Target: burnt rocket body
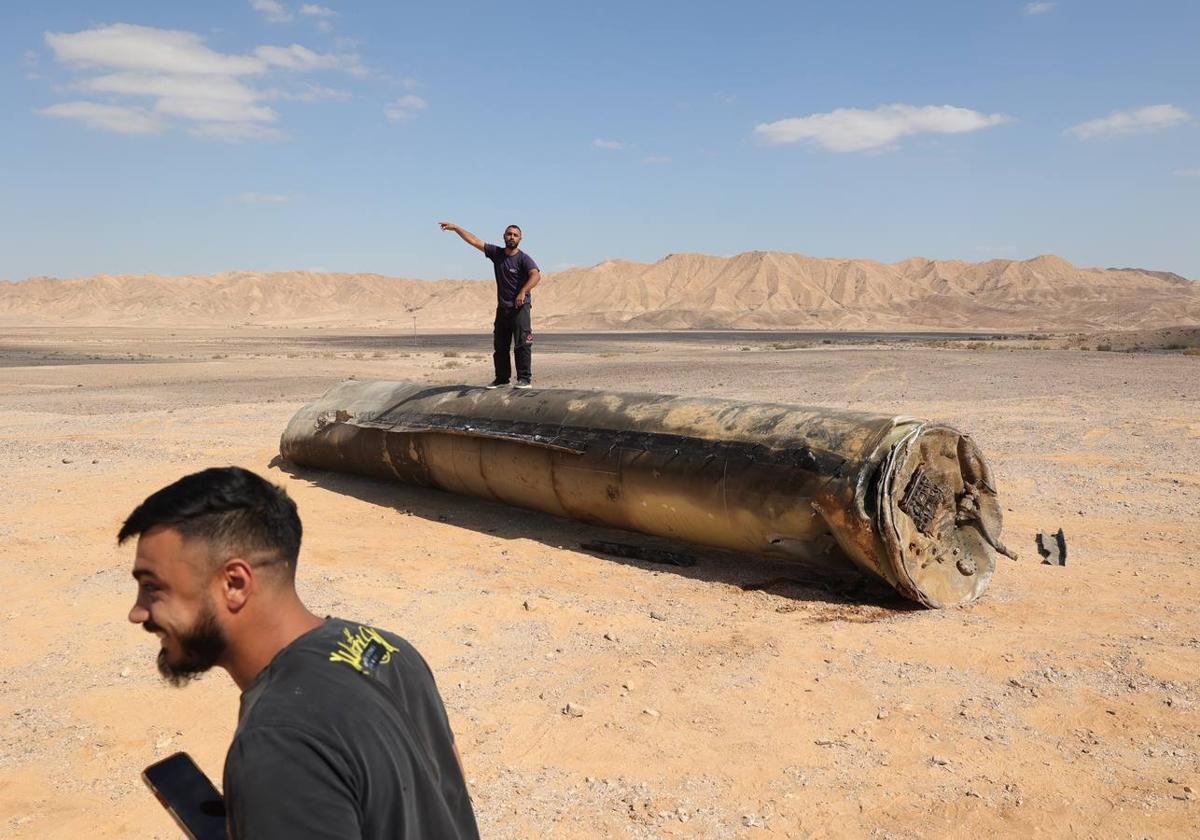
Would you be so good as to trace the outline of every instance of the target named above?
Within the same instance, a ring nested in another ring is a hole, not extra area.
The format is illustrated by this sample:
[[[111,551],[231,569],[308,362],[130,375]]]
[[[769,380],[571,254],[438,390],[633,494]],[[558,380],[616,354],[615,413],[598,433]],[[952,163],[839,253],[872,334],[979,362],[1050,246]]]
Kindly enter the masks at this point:
[[[392,478],[589,522],[738,551],[784,556],[816,567],[851,563],[925,605],[939,607],[974,601],[986,588],[1000,552],[1001,513],[990,472],[972,439],[950,427],[918,420],[812,407],[658,395],[566,390],[488,390],[473,387],[349,381],[338,385],[294,416],[281,438],[281,456],[300,465]]]

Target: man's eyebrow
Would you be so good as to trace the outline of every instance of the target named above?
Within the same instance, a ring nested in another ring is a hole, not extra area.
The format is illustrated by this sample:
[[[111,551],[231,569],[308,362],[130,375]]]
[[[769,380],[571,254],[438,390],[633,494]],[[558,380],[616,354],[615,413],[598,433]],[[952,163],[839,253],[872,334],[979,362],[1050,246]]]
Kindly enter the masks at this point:
[[[136,580],[140,581],[144,578],[150,578],[157,579],[157,577],[151,570],[145,569],[134,569],[131,574]]]

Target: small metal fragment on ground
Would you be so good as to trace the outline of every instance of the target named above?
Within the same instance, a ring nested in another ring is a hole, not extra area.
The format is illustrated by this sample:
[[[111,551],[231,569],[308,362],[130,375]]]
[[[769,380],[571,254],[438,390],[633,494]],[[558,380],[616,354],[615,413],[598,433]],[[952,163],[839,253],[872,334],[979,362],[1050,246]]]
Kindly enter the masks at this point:
[[[1063,530],[1061,528],[1056,532],[1050,535],[1040,531],[1036,537],[1037,550],[1043,559],[1043,564],[1065,566],[1067,559],[1067,549]]]
[[[673,565],[683,567],[690,567],[695,565],[698,559],[693,555],[664,549],[624,543],[597,540],[584,543],[580,546],[583,550],[632,559],[644,560],[648,562]]]

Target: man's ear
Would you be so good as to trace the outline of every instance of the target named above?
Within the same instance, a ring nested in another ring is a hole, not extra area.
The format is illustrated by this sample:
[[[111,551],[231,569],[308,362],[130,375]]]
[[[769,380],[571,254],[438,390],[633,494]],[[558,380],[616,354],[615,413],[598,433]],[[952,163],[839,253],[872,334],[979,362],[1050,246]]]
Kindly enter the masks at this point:
[[[245,606],[252,592],[256,589],[258,582],[255,578],[254,571],[251,565],[241,558],[235,557],[226,561],[218,572],[219,596],[223,601],[227,610],[232,613],[237,613]]]

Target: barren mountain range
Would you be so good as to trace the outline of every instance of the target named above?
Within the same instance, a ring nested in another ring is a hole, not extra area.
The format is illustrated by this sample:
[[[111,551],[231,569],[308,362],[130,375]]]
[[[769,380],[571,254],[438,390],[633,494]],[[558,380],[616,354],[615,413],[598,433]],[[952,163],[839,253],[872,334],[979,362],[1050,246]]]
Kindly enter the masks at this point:
[[[1132,269],[1079,268],[1056,256],[974,263],[914,258],[890,265],[867,260],[815,258],[784,252],[748,252],[730,258],[677,253],[652,264],[616,260],[547,275],[534,293],[535,322],[540,329],[814,329],[893,330],[916,329],[1083,330],[1147,328],[1200,323],[1200,284],[1167,272]],[[370,274],[233,272],[207,276],[97,276],[81,279],[36,278],[0,285],[0,324],[11,326],[55,325],[225,327],[238,325],[360,327],[408,329],[488,329],[494,304],[494,285],[491,281],[403,279]]]

